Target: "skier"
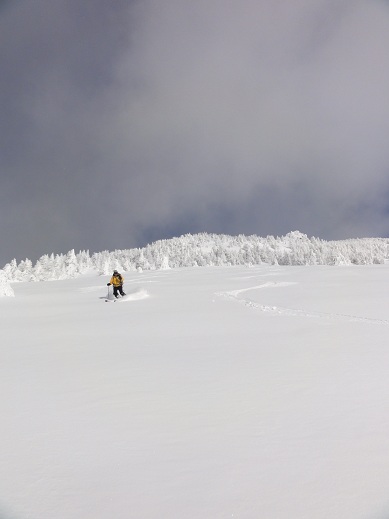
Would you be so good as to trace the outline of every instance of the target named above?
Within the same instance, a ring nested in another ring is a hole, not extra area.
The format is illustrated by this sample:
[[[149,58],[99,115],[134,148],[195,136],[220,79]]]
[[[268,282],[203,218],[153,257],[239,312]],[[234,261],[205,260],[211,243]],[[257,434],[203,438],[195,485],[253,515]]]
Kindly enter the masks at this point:
[[[126,295],[123,290],[123,287],[124,279],[120,273],[116,270],[114,270],[113,274],[109,283],[107,283],[107,286],[113,285],[113,292],[116,299],[118,296],[118,291],[120,292],[121,296],[125,296]]]

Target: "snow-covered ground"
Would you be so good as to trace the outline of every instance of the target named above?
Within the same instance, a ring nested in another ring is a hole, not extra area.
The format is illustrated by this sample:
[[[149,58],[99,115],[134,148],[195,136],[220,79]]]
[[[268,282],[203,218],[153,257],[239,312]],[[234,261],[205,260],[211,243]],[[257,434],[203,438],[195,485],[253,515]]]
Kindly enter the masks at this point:
[[[125,274],[128,299],[114,304],[105,303],[107,277],[90,275],[74,280],[14,284],[15,298],[0,298],[1,345],[0,350],[0,518],[12,519],[386,519],[389,515],[389,298],[387,284],[389,265],[341,267],[208,267]]]

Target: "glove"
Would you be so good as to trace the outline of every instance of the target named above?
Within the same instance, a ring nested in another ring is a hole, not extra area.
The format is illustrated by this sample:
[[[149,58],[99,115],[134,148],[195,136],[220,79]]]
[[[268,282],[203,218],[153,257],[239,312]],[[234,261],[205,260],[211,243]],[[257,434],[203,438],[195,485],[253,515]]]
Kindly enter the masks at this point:
[[[107,286],[110,286],[110,283],[107,283]]]

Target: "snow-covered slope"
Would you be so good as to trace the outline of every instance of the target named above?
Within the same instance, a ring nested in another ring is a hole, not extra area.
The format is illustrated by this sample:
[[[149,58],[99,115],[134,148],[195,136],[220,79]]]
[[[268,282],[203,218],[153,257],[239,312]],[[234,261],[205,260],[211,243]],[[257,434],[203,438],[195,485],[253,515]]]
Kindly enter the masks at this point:
[[[389,516],[389,347],[388,264],[357,267],[207,267],[125,274],[128,299],[117,304],[104,303],[107,278],[91,275],[72,280],[13,284],[17,298],[0,298],[1,347],[0,378],[0,518],[12,519],[179,519],[228,518],[261,519],[365,519]]]

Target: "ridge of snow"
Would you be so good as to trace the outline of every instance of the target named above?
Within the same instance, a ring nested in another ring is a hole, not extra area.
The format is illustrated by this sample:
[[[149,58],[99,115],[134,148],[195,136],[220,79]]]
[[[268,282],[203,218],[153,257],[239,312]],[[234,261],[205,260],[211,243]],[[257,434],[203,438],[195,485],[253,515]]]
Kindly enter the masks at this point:
[[[13,295],[9,283],[24,281],[44,281],[70,279],[94,270],[101,275],[111,273],[115,268],[122,271],[167,270],[179,267],[257,265],[265,264],[274,265],[356,265],[383,264],[389,260],[389,238],[370,238],[328,241],[308,236],[298,231],[293,231],[282,237],[268,236],[264,238],[254,235],[249,236],[243,235],[234,236],[203,233],[193,235],[187,234],[180,237],[157,241],[142,248],[98,252],[90,255],[89,251],[81,251],[77,254],[72,250],[66,254],[44,255],[33,265],[31,261],[27,259],[18,264],[15,259],[3,267],[3,284],[0,290],[0,295]]]

